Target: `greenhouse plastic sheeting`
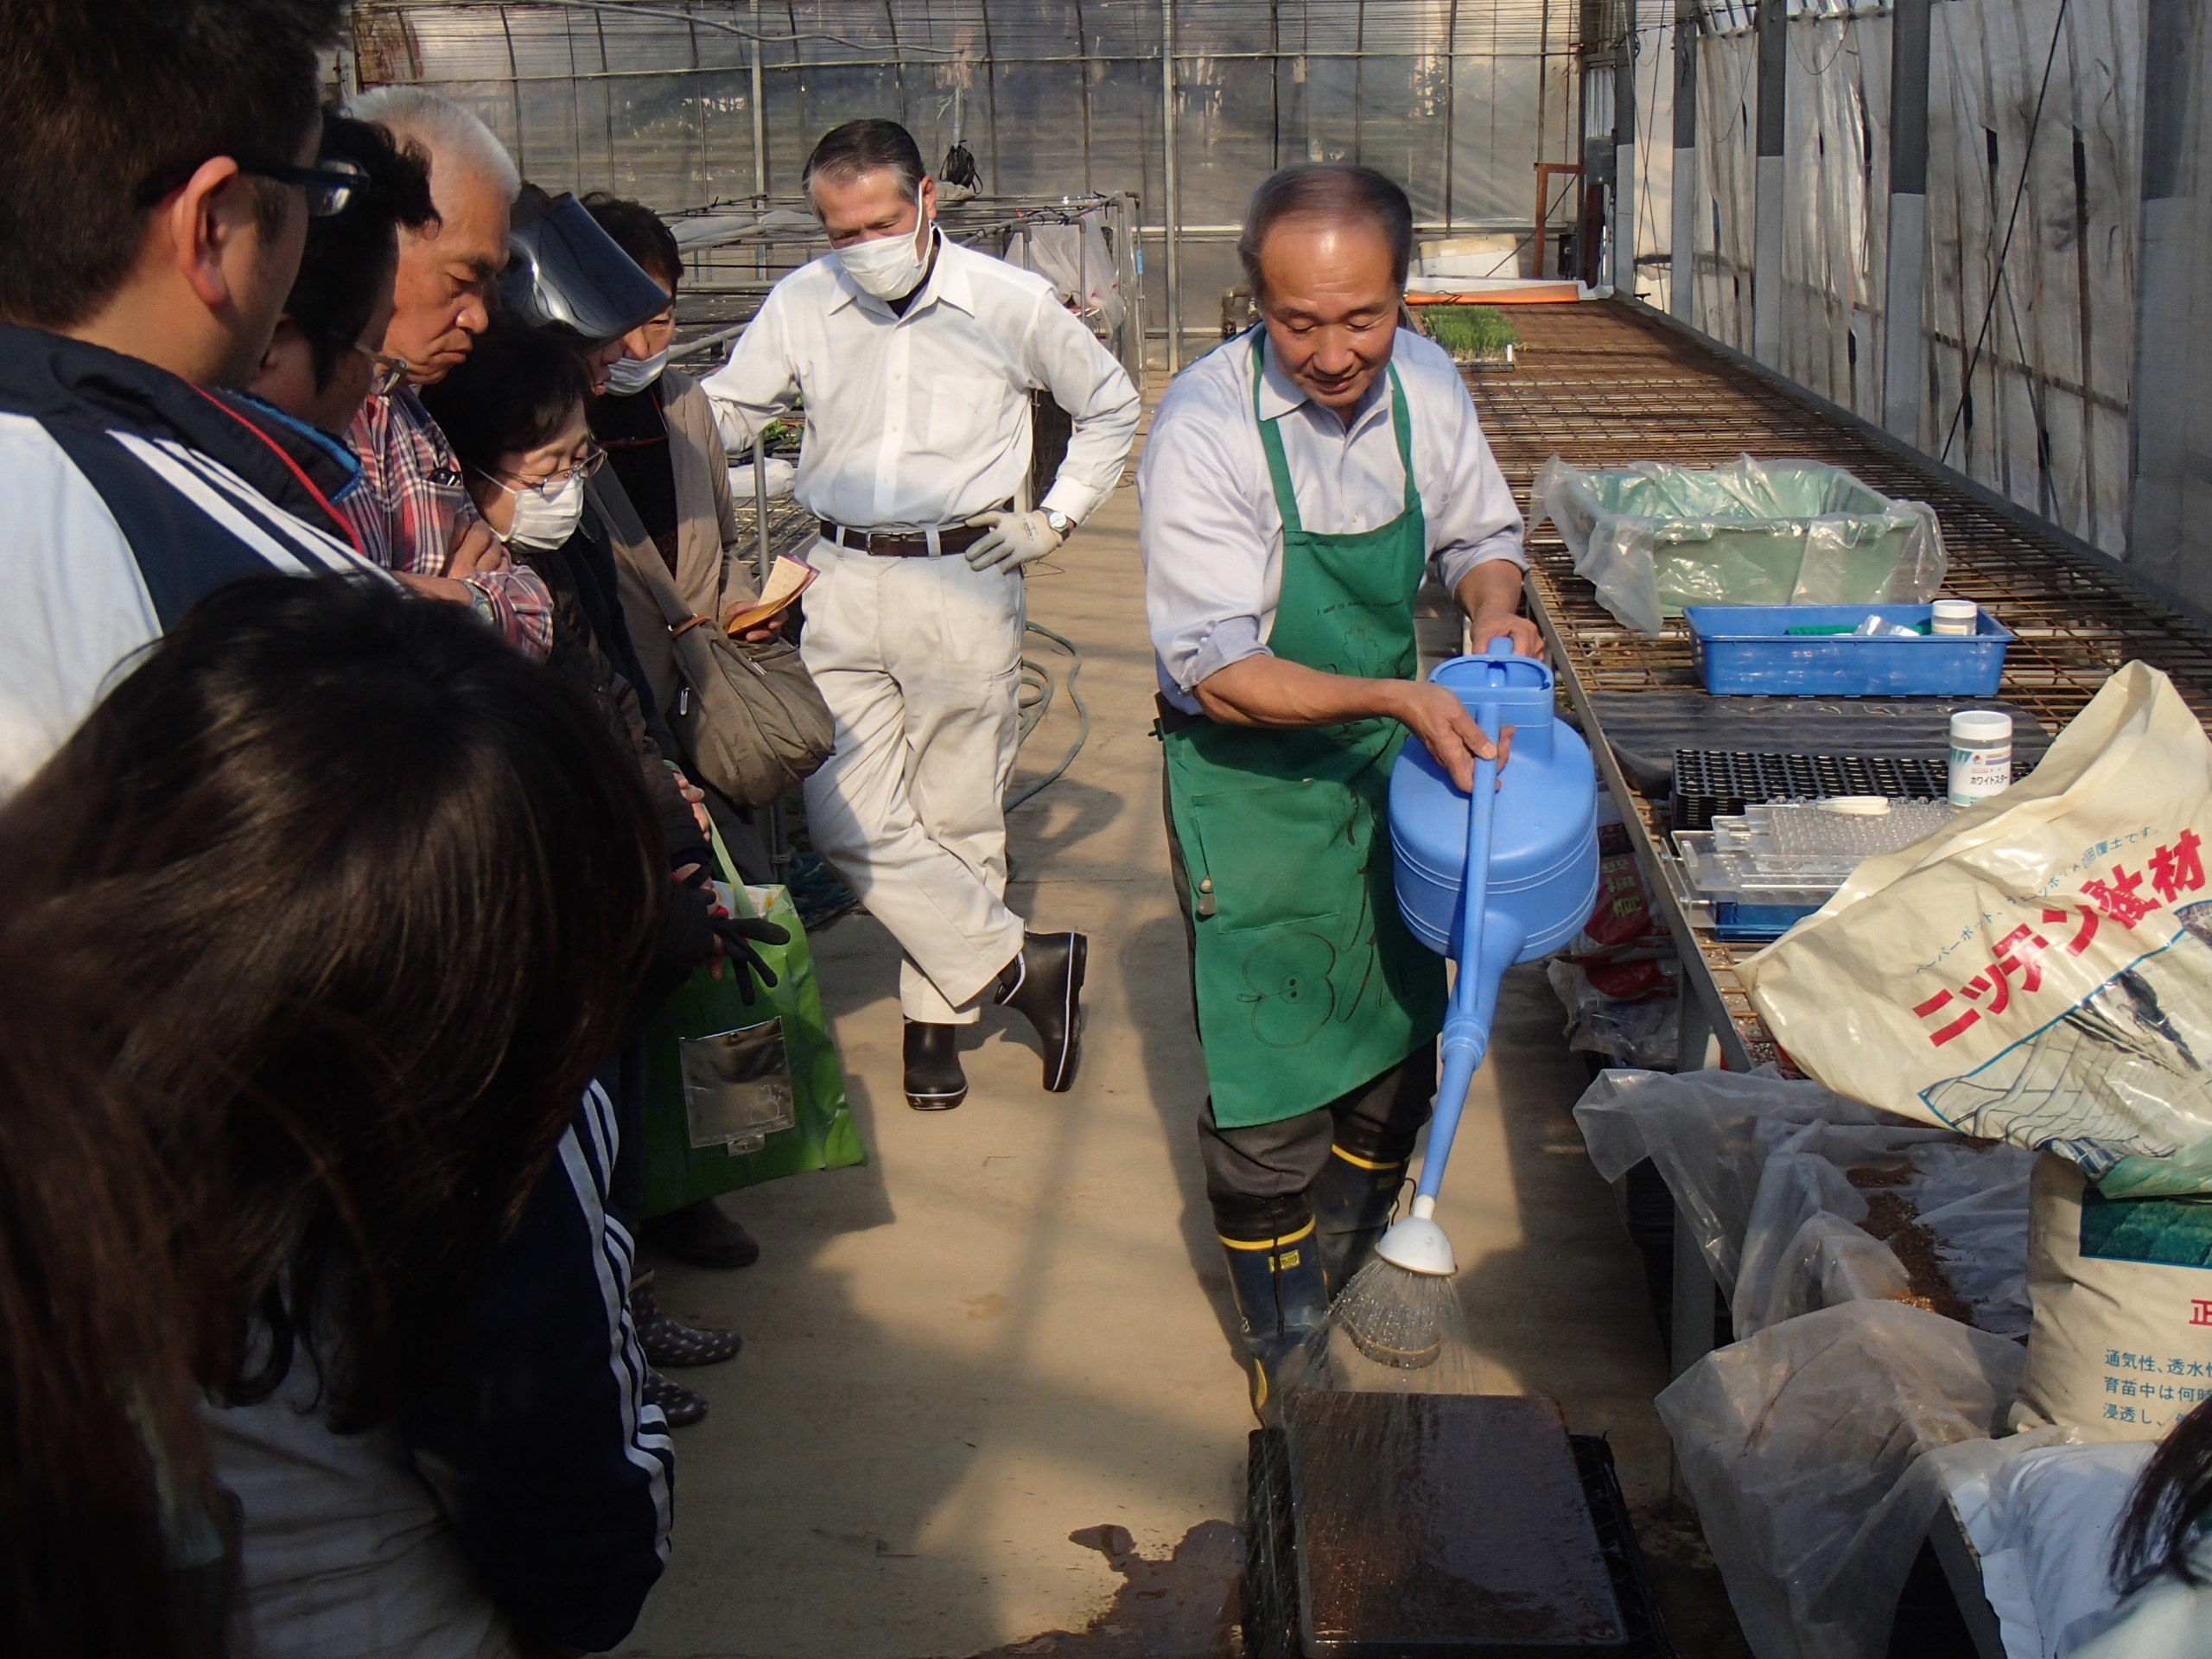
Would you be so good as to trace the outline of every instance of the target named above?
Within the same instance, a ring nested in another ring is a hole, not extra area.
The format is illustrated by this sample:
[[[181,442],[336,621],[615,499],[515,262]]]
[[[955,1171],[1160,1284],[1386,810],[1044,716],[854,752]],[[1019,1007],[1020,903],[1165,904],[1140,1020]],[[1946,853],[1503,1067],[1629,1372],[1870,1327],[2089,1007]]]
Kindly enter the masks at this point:
[[[1789,1320],[1703,1357],[1656,1400],[1745,1638],[1758,1659],[1884,1659],[1900,1589],[1942,1498],[1942,1448],[1982,1442],[2001,1426],[2023,1363],[2018,1344],[1899,1302],[1855,1300]]]
[[[1572,551],[1576,572],[1592,582],[1599,601],[1625,626],[1652,635],[1688,605],[1759,604],[1919,603],[1936,596],[1947,563],[1936,514],[1924,503],[1892,501],[1838,467],[1811,461],[1760,461],[1746,454],[1732,464],[1701,470],[1649,461],[1620,469],[1584,473],[1554,456],[1539,471],[1531,493]]]

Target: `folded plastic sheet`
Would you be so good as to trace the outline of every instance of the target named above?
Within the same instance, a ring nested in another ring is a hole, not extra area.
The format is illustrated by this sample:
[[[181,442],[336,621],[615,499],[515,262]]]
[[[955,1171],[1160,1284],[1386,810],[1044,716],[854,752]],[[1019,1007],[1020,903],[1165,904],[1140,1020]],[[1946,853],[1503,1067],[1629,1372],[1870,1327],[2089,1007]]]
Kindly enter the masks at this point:
[[[1919,603],[1934,598],[1948,563],[1936,515],[1927,505],[1885,498],[1840,468],[1813,461],[1760,461],[1745,454],[1733,463],[1703,470],[1647,461],[1620,469],[1584,472],[1554,456],[1539,470],[1531,494],[1571,550],[1576,572],[1592,582],[1599,602],[1623,624],[1649,635],[1661,632],[1663,619],[1694,604]]]
[[[1704,1357],[1658,1396],[1656,1403],[1745,1635],[1758,1659],[1884,1659],[1899,1590],[1944,1495],[1935,1469],[1917,1466],[1936,1449],[1986,1439],[2001,1426],[2024,1357],[2018,1344],[1894,1300],[1861,1299],[1802,1315]]]
[[[1771,1066],[1745,1074],[1711,1071],[1673,1074],[1624,1069],[1606,1070],[1587,1090],[1573,1110],[1593,1163],[1603,1178],[1614,1181],[1646,1157],[1653,1160],[1724,1292],[1734,1293],[1740,1256],[1767,1157],[1790,1132],[1808,1124],[1917,1127],[1813,1083],[1783,1079]]]
[[[1793,1131],[1768,1151],[1748,1221],[1731,1306],[1736,1333],[1743,1338],[1814,1310],[1847,1300],[1874,1298],[1912,1302],[2005,1338],[2024,1336],[2032,1314],[2026,1286],[2030,1179],[2035,1155],[2008,1145],[1966,1142],[1949,1131],[1889,1126],[1839,1127],[1816,1122]]]

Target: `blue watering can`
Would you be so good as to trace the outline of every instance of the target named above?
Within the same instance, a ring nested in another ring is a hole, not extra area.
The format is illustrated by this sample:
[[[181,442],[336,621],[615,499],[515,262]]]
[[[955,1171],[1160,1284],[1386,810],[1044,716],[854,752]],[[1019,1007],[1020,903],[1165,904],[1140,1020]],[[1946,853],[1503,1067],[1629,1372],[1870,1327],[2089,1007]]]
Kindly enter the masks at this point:
[[[1494,743],[1506,727],[1516,728],[1508,766],[1478,761],[1471,799],[1417,741],[1406,745],[1390,777],[1389,817],[1397,902],[1408,926],[1421,941],[1459,963],[1441,1039],[1441,1076],[1427,1147],[1410,1215],[1389,1229],[1376,1249],[1381,1257],[1412,1272],[1449,1276],[1457,1264],[1448,1237],[1433,1218],[1436,1198],[1473,1076],[1485,1054],[1503,976],[1510,966],[1542,958],[1575,938],[1591,916],[1599,882],[1595,768],[1582,737],[1554,715],[1554,675],[1541,661],[1513,655],[1510,640],[1499,637],[1483,655],[1453,658],[1431,677],[1459,696]]]

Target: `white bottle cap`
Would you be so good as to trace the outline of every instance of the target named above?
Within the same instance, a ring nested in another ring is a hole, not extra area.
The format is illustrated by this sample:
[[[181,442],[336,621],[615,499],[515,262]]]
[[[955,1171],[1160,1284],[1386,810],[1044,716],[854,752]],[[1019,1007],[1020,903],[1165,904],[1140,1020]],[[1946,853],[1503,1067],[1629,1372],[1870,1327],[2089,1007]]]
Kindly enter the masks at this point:
[[[1967,748],[1985,747],[2010,741],[2012,734],[2012,718],[2009,714],[1993,710],[1968,709],[1955,711],[1949,721],[1949,736],[1954,745]]]
[[[1977,620],[1980,607],[1975,601],[1962,599],[1938,599],[1933,601],[1931,607],[1932,620],[1974,623]]]
[[[1887,798],[1878,796],[1849,796],[1830,798],[1820,802],[1821,809],[1828,812],[1849,816],[1866,817],[1885,816],[1891,811],[1891,804]]]

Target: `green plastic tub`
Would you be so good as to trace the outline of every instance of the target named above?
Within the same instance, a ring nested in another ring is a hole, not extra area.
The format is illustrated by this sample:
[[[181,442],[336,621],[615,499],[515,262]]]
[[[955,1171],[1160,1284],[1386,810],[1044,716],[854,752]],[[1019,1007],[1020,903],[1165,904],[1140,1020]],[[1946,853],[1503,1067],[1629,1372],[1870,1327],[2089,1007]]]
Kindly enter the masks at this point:
[[[1649,461],[1617,469],[1583,472],[1554,457],[1540,471],[1532,493],[1541,513],[1554,522],[1602,604],[1627,626],[1651,634],[1689,606],[1924,603],[1939,590],[1947,563],[1935,513],[1926,504],[1888,499],[1839,467],[1814,461],[1759,461],[1747,455],[1721,467],[1695,469]]]

